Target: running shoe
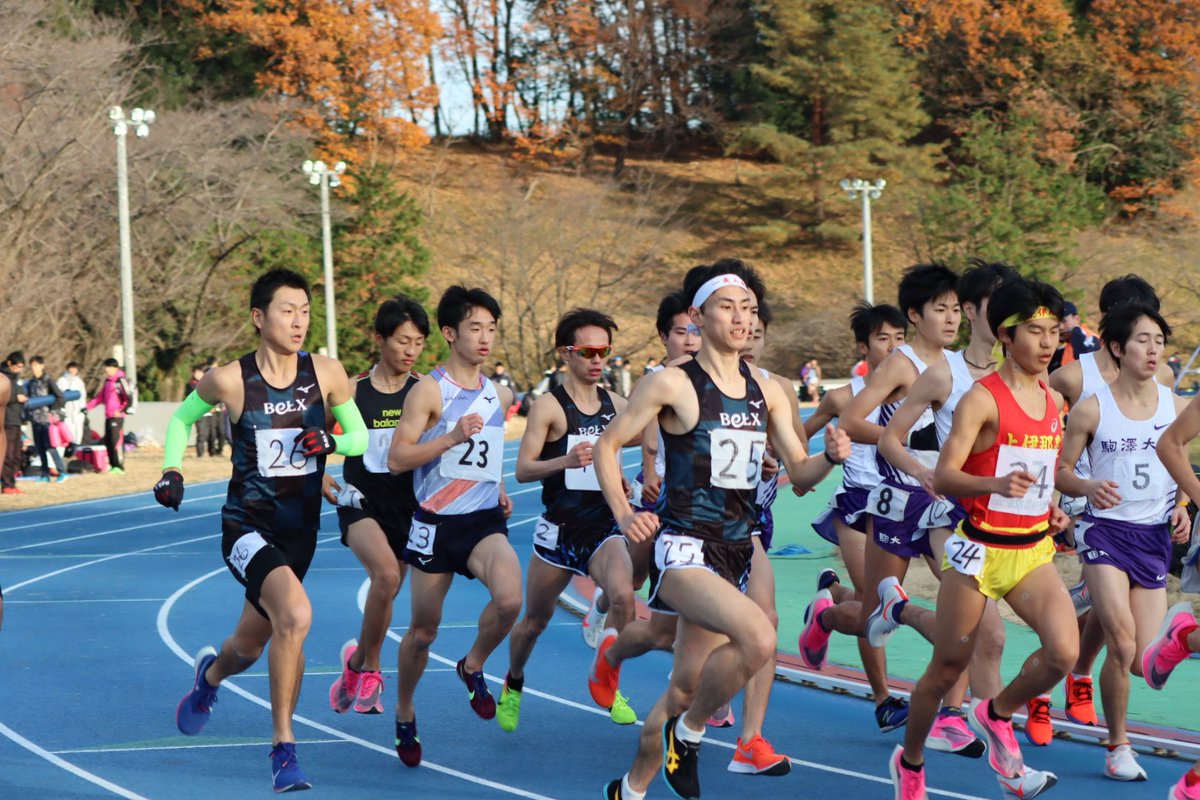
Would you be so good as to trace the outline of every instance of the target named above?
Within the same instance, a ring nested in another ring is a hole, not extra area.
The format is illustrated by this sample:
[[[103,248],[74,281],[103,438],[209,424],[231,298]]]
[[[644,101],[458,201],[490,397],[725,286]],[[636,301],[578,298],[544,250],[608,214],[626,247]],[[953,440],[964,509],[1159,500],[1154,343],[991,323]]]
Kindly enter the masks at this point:
[[[1034,746],[1045,746],[1049,745],[1053,736],[1053,722],[1050,714],[1051,702],[1049,695],[1043,695],[1030,700],[1027,704],[1028,717],[1024,727],[1025,738]]]
[[[208,684],[204,677],[207,670],[217,658],[217,650],[209,645],[199,651],[194,659],[195,675],[192,689],[183,697],[177,708],[177,726],[180,732],[186,735],[198,735],[210,719],[212,706],[216,705],[218,688]]]
[[[55,482],[59,483],[64,482],[68,479],[68,475],[65,473],[59,473],[55,479]]]
[[[739,736],[734,756],[726,769],[730,772],[753,775],[780,776],[788,774],[791,769],[791,762],[787,756],[775,752],[770,743],[757,734],[745,743]]]
[[[595,650],[604,631],[607,618],[607,612],[601,612],[598,607],[599,600],[603,595],[603,588],[597,587],[593,594],[590,605],[582,621],[582,634],[585,644]]]
[[[818,591],[829,589],[832,585],[840,583],[840,577],[834,569],[830,568],[825,568],[819,574],[817,584]]]
[[[497,706],[496,717],[501,729],[506,732],[514,732],[518,726],[522,696],[522,692],[510,689],[506,680]]]
[[[830,632],[825,630],[819,622],[821,614],[834,605],[830,592],[826,588],[818,591],[805,611],[804,618],[805,626],[799,638],[798,645],[803,662],[811,669],[820,670],[823,666],[826,659]]]
[[[1183,775],[1171,790],[1168,796],[1168,800],[1200,800],[1200,781],[1190,786],[1187,783],[1187,778],[1191,771]]]
[[[273,783],[273,789],[275,793],[281,793],[311,789],[312,785],[307,779],[297,760],[295,743],[289,742],[281,742],[273,747],[270,754]]]
[[[947,706],[939,710],[926,740],[926,747],[932,750],[949,753],[971,758],[980,758],[986,750],[985,742],[974,735],[968,726],[962,711],[958,707]]]
[[[1078,583],[1072,586],[1068,590],[1075,609],[1077,617],[1087,613],[1092,607],[1092,600],[1089,590],[1085,581],[1081,579]]]
[[[345,713],[355,702],[358,692],[361,673],[355,671],[349,666],[350,660],[357,648],[357,642],[354,638],[344,644],[340,652],[341,675],[335,680],[330,689],[330,703],[332,710],[336,713]]]
[[[354,712],[362,714],[382,714],[384,709],[381,699],[383,691],[383,680],[380,671],[363,671],[360,675],[358,690],[353,703]]]
[[[395,748],[400,761],[406,766],[412,768],[419,766],[422,754],[421,744],[417,732],[415,716],[413,720],[409,722],[395,721]]]
[[[1142,667],[1145,680],[1151,688],[1158,690],[1162,689],[1174,668],[1190,656],[1189,650],[1180,640],[1180,633],[1189,631],[1198,625],[1189,601],[1183,601],[1171,607],[1168,611],[1157,636],[1146,648],[1142,656]]]
[[[487,686],[486,680],[482,671],[470,673],[465,673],[465,657],[456,664],[456,672],[467,688],[471,707],[480,718],[487,720],[493,719],[496,715],[496,703]]]
[[[1030,800],[1039,796],[1057,784],[1057,776],[1050,772],[1025,768],[1020,776],[1014,778],[996,777],[1002,789],[1005,800]]]
[[[614,703],[619,681],[620,667],[610,667],[605,657],[607,651],[617,639],[617,631],[611,628],[606,630],[596,650],[596,654],[588,678],[588,687],[594,701],[599,706],[606,709],[611,709]]]
[[[901,763],[903,745],[897,745],[889,761],[889,769],[894,789],[894,800],[928,800],[925,785],[925,777],[923,768],[914,771],[906,768]]]
[[[614,693],[614,700],[610,710],[610,719],[615,723],[621,725],[628,725],[635,724],[638,720],[636,713],[630,706],[626,697],[618,690]]]
[[[681,716],[675,716],[668,719],[662,728],[664,753],[662,773],[664,779],[674,794],[683,800],[700,800],[700,788],[698,778],[698,756],[700,745],[688,743],[678,738],[675,731]]]
[[[1016,778],[1022,776],[1024,768],[1023,759],[1010,720],[994,720],[989,712],[992,701],[980,699],[973,702],[968,713],[969,724],[987,745],[989,764],[993,770],[1003,777]]]
[[[731,703],[727,702],[718,709],[709,719],[707,723],[709,727],[722,728],[732,727],[735,722],[735,718]]]
[[[1138,764],[1135,753],[1129,744],[1121,744],[1107,752],[1105,763],[1105,776],[1111,779],[1121,781],[1147,781],[1147,775],[1144,769]]]
[[[107,471],[111,474],[117,475],[121,475],[126,474],[122,467],[112,467]]]
[[[1068,673],[1065,684],[1067,702],[1065,711],[1068,718],[1079,724],[1098,726],[1099,722],[1094,703],[1094,691],[1092,677],[1075,678],[1072,674]]]
[[[603,790],[603,796],[604,800],[622,800],[621,786],[622,788],[623,778],[617,778],[606,784]]]
[[[907,700],[893,696],[889,696],[880,704],[875,707],[875,716],[880,732],[885,733],[898,729],[906,724],[909,711],[909,704]]]
[[[897,578],[889,576],[880,582],[878,588],[879,604],[869,616],[866,625],[866,633],[870,646],[877,648],[882,648],[895,630],[901,625],[899,614],[909,599]]]

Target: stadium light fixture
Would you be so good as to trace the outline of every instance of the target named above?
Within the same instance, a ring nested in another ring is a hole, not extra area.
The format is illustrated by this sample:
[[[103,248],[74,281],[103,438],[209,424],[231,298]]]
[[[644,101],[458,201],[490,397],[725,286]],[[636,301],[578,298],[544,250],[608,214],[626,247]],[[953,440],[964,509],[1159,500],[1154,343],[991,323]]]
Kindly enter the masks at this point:
[[[869,304],[873,304],[873,268],[871,210],[871,201],[879,198],[886,186],[885,179],[877,179],[872,183],[860,178],[840,180],[839,186],[848,194],[850,199],[862,198],[864,287],[864,297]]]
[[[117,143],[117,174],[122,334],[123,364],[127,379],[136,397],[138,384],[135,343],[131,256],[130,216],[128,194],[127,150],[126,138],[131,128],[138,138],[146,138],[156,117],[154,110],[137,107],[131,110],[128,117],[120,106],[112,106],[108,114]]]
[[[327,328],[327,353],[332,358],[337,359],[337,343],[333,272],[332,237],[331,230],[329,189],[339,186],[346,167],[344,160],[330,166],[323,161],[305,160],[302,165],[302,169],[308,176],[309,183],[320,187],[323,249],[323,258]]]

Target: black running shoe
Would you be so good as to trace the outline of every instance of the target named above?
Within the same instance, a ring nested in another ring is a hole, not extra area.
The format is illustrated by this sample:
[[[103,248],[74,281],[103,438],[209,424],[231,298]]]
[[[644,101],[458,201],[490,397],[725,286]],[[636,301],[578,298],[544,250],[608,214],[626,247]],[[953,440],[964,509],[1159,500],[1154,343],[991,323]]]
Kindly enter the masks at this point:
[[[622,800],[621,790],[622,782],[622,778],[617,778],[606,784],[603,790],[603,796],[604,800]]]
[[[837,572],[831,568],[825,568],[820,573],[818,577],[818,591],[828,589],[834,584],[840,583],[840,578]]]
[[[676,736],[676,728],[681,717],[676,716],[668,719],[663,728],[664,755],[662,772],[664,779],[674,794],[683,800],[700,800],[700,788],[698,778],[698,757],[700,745],[687,743]]]
[[[422,753],[422,748],[417,733],[415,717],[411,722],[396,721],[395,748],[401,762],[406,766],[412,768],[420,765]]]

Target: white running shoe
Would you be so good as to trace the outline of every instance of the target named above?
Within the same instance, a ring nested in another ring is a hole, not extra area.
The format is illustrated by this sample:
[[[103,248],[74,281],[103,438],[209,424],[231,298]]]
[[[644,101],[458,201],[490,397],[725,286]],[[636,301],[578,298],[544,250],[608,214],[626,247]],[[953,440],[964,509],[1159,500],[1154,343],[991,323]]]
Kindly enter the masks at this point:
[[[1077,617],[1087,613],[1092,607],[1092,599],[1087,584],[1083,579],[1068,589]]]
[[[1147,773],[1137,762],[1135,753],[1130,745],[1122,744],[1107,753],[1105,765],[1105,776],[1111,779],[1123,781],[1147,781]]]
[[[596,649],[605,628],[607,617],[607,612],[601,612],[598,608],[599,599],[603,596],[603,589],[596,587],[589,608],[582,621],[582,635],[586,645],[592,649]]]
[[[901,624],[895,609],[897,603],[907,602],[908,598],[899,581],[894,577],[889,576],[880,582],[878,586],[879,605],[869,616],[866,625],[866,633],[870,645],[875,648],[884,647],[888,639]]]
[[[1054,773],[1026,768],[1023,768],[1022,774],[1016,778],[996,777],[1002,789],[1005,800],[1031,800],[1053,787],[1057,782],[1057,777]]]

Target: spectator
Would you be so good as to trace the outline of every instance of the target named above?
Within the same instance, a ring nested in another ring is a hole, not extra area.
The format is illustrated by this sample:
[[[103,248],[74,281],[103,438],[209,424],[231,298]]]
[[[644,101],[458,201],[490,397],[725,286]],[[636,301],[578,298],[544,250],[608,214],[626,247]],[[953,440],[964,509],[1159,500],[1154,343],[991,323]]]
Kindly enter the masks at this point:
[[[86,403],[87,410],[103,403],[105,415],[105,433],[104,440],[110,464],[110,473],[123,474],[123,444],[123,427],[126,410],[129,406],[132,398],[132,391],[116,359],[110,358],[104,361],[105,380],[99,393]]]
[[[505,365],[498,361],[495,365],[491,378],[494,383],[508,387],[516,396],[516,386],[511,376],[507,371]]]
[[[215,407],[198,419],[195,426],[195,445],[197,458],[202,458],[205,454],[216,455],[219,451],[217,444],[217,430],[220,426],[221,421]],[[206,365],[199,364],[193,367],[192,376],[185,388],[185,398],[193,392],[207,370]]]
[[[567,372],[567,368],[565,362],[559,361],[556,368],[552,371],[548,371],[549,383],[547,391],[563,384],[565,380]]]
[[[1081,354],[1099,350],[1101,346],[1099,337],[1084,326],[1074,303],[1066,302],[1064,308],[1064,315],[1060,328],[1060,345],[1053,356],[1048,367],[1048,372],[1053,372],[1059,368],[1076,360]]]
[[[72,440],[76,445],[84,443],[84,435],[86,424],[86,386],[82,378],[79,374],[79,366],[77,362],[71,361],[57,381],[57,385],[65,397],[71,392],[78,392],[80,398],[66,401],[60,413],[72,436]]]
[[[615,373],[615,388],[621,396],[626,397],[630,395],[632,387],[632,373],[627,359],[622,357],[618,357],[618,362]]]
[[[650,358],[647,362],[643,369],[643,375],[649,374],[657,369],[659,362],[657,358]]]
[[[24,492],[16,487],[16,475],[19,469],[22,451],[21,442],[21,429],[24,404],[28,399],[23,390],[23,385],[19,377],[25,367],[25,358],[22,351],[14,351],[7,356],[0,370],[9,380],[11,385],[8,402],[5,407],[4,420],[6,448],[2,471],[0,471],[0,491],[5,494],[19,494]]]
[[[799,398],[801,402],[813,402],[815,398],[811,397],[809,379],[812,368],[812,361],[810,360],[802,365],[799,376],[800,381],[799,392]]]
[[[1178,381],[1183,368],[1183,366],[1180,354],[1175,353],[1168,359],[1167,363],[1172,372],[1176,382]]]
[[[822,378],[822,373],[820,365],[817,359],[810,360],[810,369],[807,382],[809,387],[809,393],[814,401],[819,401],[821,394],[820,386]]]
[[[29,361],[31,376],[26,382],[25,389],[26,396],[25,415],[31,422],[34,443],[41,467],[43,482],[50,482],[53,474],[61,482],[67,479],[66,469],[61,456],[50,440],[50,426],[59,421],[57,413],[64,405],[64,396],[56,383],[45,374],[44,357],[35,354]],[[56,470],[52,473],[50,462],[52,457],[55,463]]]

